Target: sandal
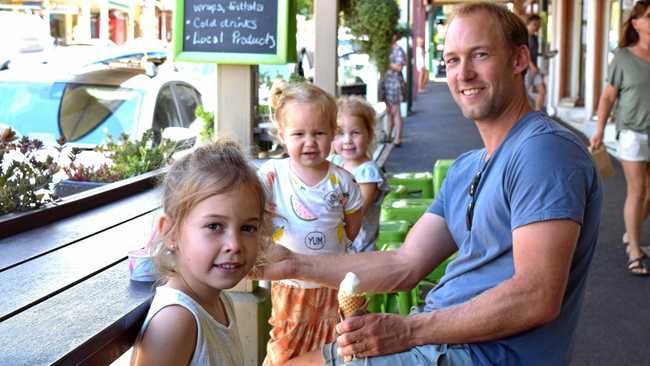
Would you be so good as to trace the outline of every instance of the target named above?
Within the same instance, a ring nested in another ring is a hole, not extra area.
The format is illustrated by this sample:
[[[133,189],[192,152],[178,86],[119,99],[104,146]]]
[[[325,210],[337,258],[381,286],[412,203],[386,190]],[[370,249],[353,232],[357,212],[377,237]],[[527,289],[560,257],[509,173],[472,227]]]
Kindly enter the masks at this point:
[[[633,275],[640,276],[646,276],[650,275],[650,272],[646,266],[644,262],[647,257],[644,253],[638,257],[634,259],[628,261],[628,272]]]

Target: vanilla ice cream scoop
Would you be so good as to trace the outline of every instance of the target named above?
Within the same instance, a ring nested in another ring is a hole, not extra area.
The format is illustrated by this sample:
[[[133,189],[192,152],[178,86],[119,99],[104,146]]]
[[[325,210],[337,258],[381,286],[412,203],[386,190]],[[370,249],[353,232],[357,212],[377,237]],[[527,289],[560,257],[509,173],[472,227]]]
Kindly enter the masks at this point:
[[[348,272],[340,284],[339,288],[339,292],[341,296],[350,295],[356,294],[357,289],[360,282],[358,276],[354,273]]]

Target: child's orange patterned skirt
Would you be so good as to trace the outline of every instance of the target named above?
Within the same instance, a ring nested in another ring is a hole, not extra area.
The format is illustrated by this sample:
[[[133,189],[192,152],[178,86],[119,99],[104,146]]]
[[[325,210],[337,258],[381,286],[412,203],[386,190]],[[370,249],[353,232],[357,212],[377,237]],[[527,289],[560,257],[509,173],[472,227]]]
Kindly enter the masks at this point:
[[[339,322],[338,309],[337,290],[326,288],[303,288],[288,286],[281,283],[273,282],[271,291],[272,309],[272,314],[269,322],[273,328],[270,333],[270,339],[267,345],[267,353],[263,366],[277,366],[282,365],[290,359],[313,350],[320,350],[324,344],[336,341],[335,326]]]

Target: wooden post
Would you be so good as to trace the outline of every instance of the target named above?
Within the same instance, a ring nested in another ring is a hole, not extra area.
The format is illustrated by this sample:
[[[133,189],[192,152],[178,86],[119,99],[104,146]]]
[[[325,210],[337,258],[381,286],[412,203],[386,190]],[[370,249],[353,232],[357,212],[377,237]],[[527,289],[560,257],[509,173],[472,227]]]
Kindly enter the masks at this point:
[[[337,95],[337,50],[338,0],[314,0],[315,32],[315,57],[314,63],[315,69],[314,84],[320,87],[327,92],[335,96]]]
[[[217,67],[217,100],[215,114],[215,131],[217,136],[222,137],[228,137],[233,139],[240,143],[245,152],[251,148],[253,141],[253,87],[254,83],[253,76],[253,66],[249,65],[231,65],[219,64]]]

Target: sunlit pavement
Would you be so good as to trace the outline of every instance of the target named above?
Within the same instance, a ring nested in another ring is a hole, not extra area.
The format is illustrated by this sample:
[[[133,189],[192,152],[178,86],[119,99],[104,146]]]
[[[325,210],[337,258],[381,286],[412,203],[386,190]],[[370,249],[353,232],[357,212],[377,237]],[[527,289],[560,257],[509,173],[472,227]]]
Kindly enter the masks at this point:
[[[636,277],[627,273],[627,258],[621,243],[621,237],[624,231],[622,211],[625,194],[625,183],[620,164],[615,162],[616,175],[605,182],[605,195],[599,242],[591,267],[582,315],[574,340],[571,365],[650,365],[650,277]],[[384,166],[388,172],[430,171],[436,159],[453,158],[470,149],[482,147],[480,137],[473,123],[463,117],[444,83],[430,83],[426,92],[419,94],[412,107],[412,114],[405,119],[402,147],[392,149]],[[646,235],[641,245],[650,245],[650,225],[646,222],[644,229]],[[581,126],[572,124],[573,129],[579,133],[584,130]],[[588,136],[581,135],[585,142]]]

